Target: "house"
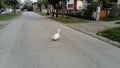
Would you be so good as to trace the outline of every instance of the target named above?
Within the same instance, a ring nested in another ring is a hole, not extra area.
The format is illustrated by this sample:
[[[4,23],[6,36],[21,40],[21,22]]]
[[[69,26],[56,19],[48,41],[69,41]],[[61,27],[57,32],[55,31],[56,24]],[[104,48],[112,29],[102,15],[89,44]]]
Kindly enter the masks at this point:
[[[106,0],[67,0],[66,6],[67,14],[79,14],[83,15],[84,12],[81,10],[84,10],[89,9],[87,8],[89,4],[90,5],[92,1],[102,2]],[[120,16],[120,0],[115,0],[112,2],[116,4],[113,4],[113,8],[112,6],[109,12],[110,15],[111,13],[111,16]],[[107,11],[108,11],[108,10],[107,9]],[[107,15],[107,12],[106,13]]]
[[[83,15],[84,11],[83,13],[83,10],[86,10],[88,6],[89,4],[90,6],[91,0],[67,0],[66,7],[67,13],[70,14],[79,14]],[[92,1],[96,1],[98,0],[94,0]]]
[[[68,0],[66,5],[66,9],[68,13],[76,13],[76,12],[86,8],[84,6],[85,0]]]

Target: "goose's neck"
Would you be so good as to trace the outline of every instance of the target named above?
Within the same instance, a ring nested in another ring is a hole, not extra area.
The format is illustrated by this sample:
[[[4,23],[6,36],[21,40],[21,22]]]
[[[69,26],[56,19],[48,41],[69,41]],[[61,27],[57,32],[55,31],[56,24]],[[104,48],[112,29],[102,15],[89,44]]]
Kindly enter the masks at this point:
[[[59,33],[61,31],[56,32]]]
[[[56,32],[59,33],[61,31],[59,30]]]

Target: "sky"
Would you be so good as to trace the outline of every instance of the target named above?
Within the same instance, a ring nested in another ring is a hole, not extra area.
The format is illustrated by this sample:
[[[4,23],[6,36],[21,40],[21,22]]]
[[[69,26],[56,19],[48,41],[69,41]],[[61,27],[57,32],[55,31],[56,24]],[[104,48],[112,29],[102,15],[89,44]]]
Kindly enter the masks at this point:
[[[37,0],[31,0],[29,1],[36,2],[37,2]],[[21,0],[22,4],[25,0]]]

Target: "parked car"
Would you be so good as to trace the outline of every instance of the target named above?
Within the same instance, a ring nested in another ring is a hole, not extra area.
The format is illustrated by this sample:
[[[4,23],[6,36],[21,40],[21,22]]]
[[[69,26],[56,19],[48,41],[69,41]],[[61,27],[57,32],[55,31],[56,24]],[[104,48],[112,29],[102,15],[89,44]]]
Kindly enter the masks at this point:
[[[1,14],[12,13],[14,11],[12,9],[8,8],[4,10]]]
[[[3,7],[0,11],[0,15],[4,10],[4,9]]]
[[[16,12],[20,13],[22,11],[20,9],[16,9]]]

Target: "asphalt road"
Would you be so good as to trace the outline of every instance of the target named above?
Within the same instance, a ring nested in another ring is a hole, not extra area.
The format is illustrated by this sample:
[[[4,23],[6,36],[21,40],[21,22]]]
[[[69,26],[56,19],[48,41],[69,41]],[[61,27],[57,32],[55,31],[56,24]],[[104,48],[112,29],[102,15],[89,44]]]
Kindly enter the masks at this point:
[[[50,20],[35,13],[31,12],[24,12],[22,16],[19,17],[2,29],[0,31],[0,68],[120,68],[120,49],[112,45],[97,39],[79,32],[67,27],[62,25],[59,23],[55,21]],[[61,35],[60,39],[57,41],[52,41],[52,36],[56,33],[57,29],[61,29],[60,35]]]

